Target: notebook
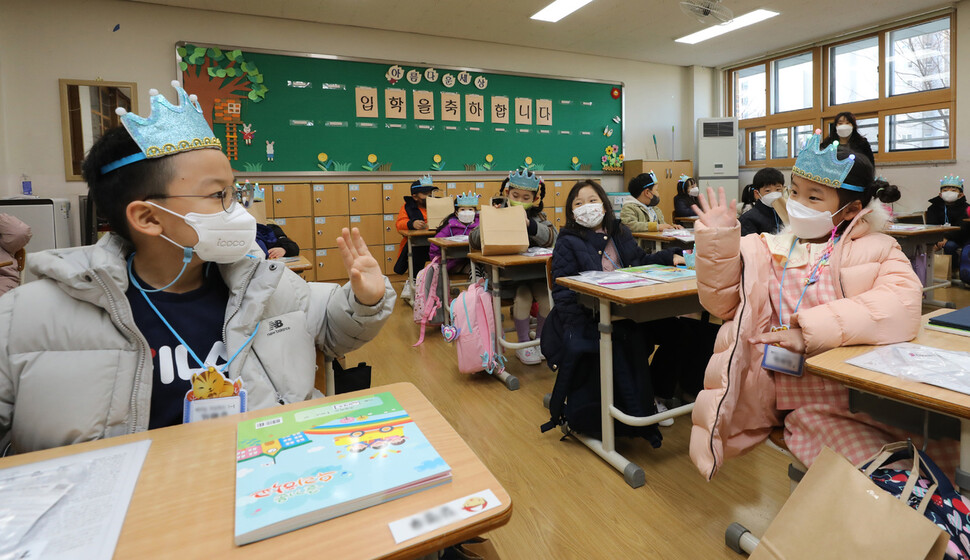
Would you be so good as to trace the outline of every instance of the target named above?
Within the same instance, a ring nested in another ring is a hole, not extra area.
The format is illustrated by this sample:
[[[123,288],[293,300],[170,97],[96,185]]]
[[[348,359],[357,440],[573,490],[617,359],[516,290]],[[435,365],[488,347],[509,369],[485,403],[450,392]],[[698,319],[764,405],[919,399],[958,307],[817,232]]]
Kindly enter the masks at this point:
[[[640,266],[630,267],[619,269],[620,271],[632,274],[642,278],[663,282],[671,282],[696,278],[696,271],[684,268],[654,264]]]
[[[414,421],[389,392],[359,398],[285,412],[257,419],[242,421],[237,426],[236,464],[235,544],[243,545],[376,505],[451,481],[451,469],[430,444]]]
[[[937,316],[929,319],[927,326],[928,329],[951,333],[966,336],[970,336],[970,305],[968,307]]]

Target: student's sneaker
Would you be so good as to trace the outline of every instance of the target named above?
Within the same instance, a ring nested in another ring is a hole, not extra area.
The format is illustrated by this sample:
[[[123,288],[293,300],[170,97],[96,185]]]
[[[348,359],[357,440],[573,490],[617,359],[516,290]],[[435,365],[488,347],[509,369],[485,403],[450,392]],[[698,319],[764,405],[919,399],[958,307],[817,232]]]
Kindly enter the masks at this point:
[[[531,365],[536,365],[541,363],[540,353],[538,347],[530,347],[526,348],[521,348],[516,350],[516,356],[522,364]]]
[[[655,401],[657,413],[660,413],[668,411],[668,409],[664,402],[660,399],[658,397]],[[668,419],[658,422],[658,425],[662,427],[671,427],[674,423],[674,418],[668,418]]]

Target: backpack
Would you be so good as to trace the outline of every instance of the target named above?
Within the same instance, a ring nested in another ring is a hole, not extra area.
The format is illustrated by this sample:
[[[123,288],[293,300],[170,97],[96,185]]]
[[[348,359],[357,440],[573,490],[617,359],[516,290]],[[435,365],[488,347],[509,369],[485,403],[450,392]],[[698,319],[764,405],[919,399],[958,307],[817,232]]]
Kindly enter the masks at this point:
[[[486,281],[483,280],[471,285],[454,300],[451,305],[452,327],[457,331],[456,344],[459,372],[468,374],[486,370],[490,375],[504,370],[505,357],[496,351],[495,330],[495,320],[491,293],[485,289]]]
[[[541,431],[545,432],[558,425],[599,439],[602,434],[598,334],[593,326],[582,333],[564,328],[554,306],[546,321],[540,346],[550,368],[558,373],[549,402],[550,421],[541,426]],[[646,343],[646,337],[642,325],[626,321],[613,323],[614,405],[622,411],[633,416],[645,416],[656,413],[652,384],[646,371],[652,345]],[[661,446],[662,438],[657,425],[637,427],[614,421],[615,436],[642,437],[648,440],[655,449]]]
[[[416,276],[413,298],[413,321],[421,326],[419,340],[412,346],[417,346],[423,343],[427,324],[438,325],[444,322],[443,295],[443,287],[439,281],[441,264],[439,258],[435,257],[432,261],[427,264]]]
[[[970,243],[967,243],[961,250],[959,260],[959,277],[962,282],[970,287]]]

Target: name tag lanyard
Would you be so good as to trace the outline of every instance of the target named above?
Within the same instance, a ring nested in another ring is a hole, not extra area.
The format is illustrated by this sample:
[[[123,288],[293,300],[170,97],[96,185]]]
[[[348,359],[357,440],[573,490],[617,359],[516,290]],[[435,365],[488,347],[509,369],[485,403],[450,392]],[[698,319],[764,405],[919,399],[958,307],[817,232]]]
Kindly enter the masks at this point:
[[[151,290],[147,290],[142,287],[135,277],[132,270],[132,264],[134,255],[134,251],[127,259],[127,265],[129,277],[132,283],[139,291],[145,300],[158,317],[199,365],[200,367],[215,371],[221,374],[227,370],[230,364],[253,339],[258,331],[258,323],[253,332],[240,347],[220,369],[214,365],[208,365],[203,362],[165,318],[147,295],[147,292],[159,292],[175,283],[174,281],[164,288]],[[191,249],[186,250],[186,259],[191,260]],[[186,260],[183,268],[183,272],[187,264]]]
[[[830,243],[823,252],[814,266],[809,276],[805,281],[805,285],[790,316],[796,315],[803,298],[808,288],[816,283],[820,276],[822,267],[829,264],[830,257],[840,237],[833,237]],[[779,290],[779,307],[778,314],[780,327],[771,330],[786,330],[790,327],[783,320],[783,313],[784,301],[783,297],[784,289],[784,280],[793,250],[799,240],[795,238],[789,251],[781,278]]]

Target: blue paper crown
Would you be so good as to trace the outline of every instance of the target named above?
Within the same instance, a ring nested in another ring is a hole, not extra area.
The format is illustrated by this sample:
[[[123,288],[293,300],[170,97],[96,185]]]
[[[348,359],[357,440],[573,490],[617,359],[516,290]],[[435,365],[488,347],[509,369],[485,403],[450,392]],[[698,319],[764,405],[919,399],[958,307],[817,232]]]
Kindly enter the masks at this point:
[[[964,180],[959,176],[949,175],[940,180],[941,187],[956,187],[962,190],[964,185]]]
[[[644,185],[644,188],[648,188],[657,184],[657,178],[655,172],[651,169],[647,174],[650,178],[650,183]]]
[[[170,83],[177,90],[180,105],[173,105],[155,89],[149,90],[151,108],[150,115],[146,118],[141,117],[122,108],[115,109],[122,123],[142,152],[118,160],[102,167],[100,172],[104,174],[126,165],[145,159],[162,157],[186,151],[204,148],[222,148],[221,142],[214,134],[205,117],[195,95],[188,95],[177,80]]]
[[[517,188],[532,191],[538,191],[540,186],[541,178],[534,173],[524,169],[520,169],[509,173],[509,178],[508,187]]]
[[[685,174],[681,174],[678,179],[678,183],[683,183],[689,179],[691,178],[691,177]]]
[[[456,207],[471,206],[477,206],[480,199],[480,195],[476,193],[466,192],[458,195],[455,200]]]
[[[419,182],[421,187],[432,187],[434,186],[432,177],[430,175],[426,175],[419,178]]]
[[[799,153],[791,174],[834,188],[841,188],[863,193],[864,187],[847,184],[842,182],[854,165],[855,155],[851,153],[848,158],[840,161],[837,157],[838,141],[834,142],[824,149],[820,149],[821,135],[820,130],[816,130],[805,146]]]

